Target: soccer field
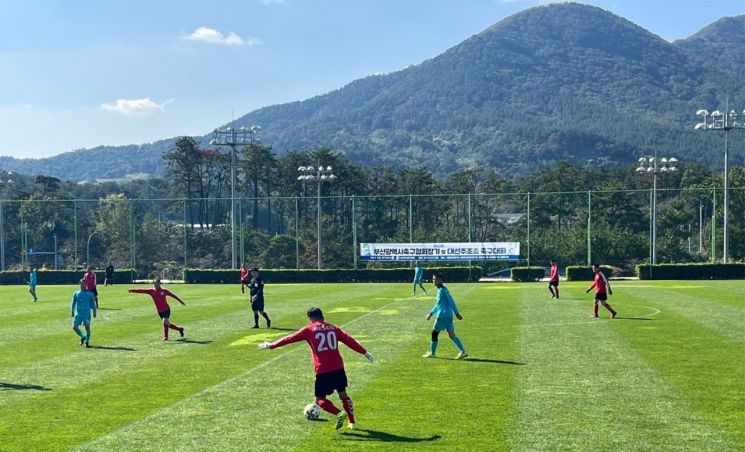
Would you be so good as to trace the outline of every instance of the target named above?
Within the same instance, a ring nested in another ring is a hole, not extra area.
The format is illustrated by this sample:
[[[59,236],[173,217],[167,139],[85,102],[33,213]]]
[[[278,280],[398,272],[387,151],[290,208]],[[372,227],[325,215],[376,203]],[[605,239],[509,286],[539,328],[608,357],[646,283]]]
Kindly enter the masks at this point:
[[[171,302],[173,322],[186,328],[185,341],[172,331],[170,342],[161,342],[162,329],[150,296],[125,293],[130,286],[99,287],[102,308],[93,323],[92,349],[82,348],[70,327],[69,302],[74,286],[39,286],[39,303],[32,303],[24,286],[0,286],[0,450],[315,450],[378,449],[407,450],[438,448],[445,450],[745,450],[745,296],[745,281],[616,282],[610,301],[621,317],[612,321],[602,307],[599,319],[592,319],[592,295],[583,293],[589,283],[561,283],[562,299],[552,302],[544,284],[448,284],[465,318],[455,328],[471,356],[465,361],[452,360],[458,350],[443,333],[436,360],[420,357],[428,348],[431,324],[423,319],[433,304],[432,296],[411,297],[409,284],[266,285],[266,308],[276,328],[252,330],[249,306],[238,286],[168,285],[187,302],[186,308]],[[327,413],[315,422],[304,420],[301,408],[313,399],[312,361],[306,343],[269,351],[256,348],[261,341],[272,341],[306,324],[305,310],[312,305],[322,306],[327,321],[342,326],[375,355],[375,364],[342,346],[359,429],[335,431]]]

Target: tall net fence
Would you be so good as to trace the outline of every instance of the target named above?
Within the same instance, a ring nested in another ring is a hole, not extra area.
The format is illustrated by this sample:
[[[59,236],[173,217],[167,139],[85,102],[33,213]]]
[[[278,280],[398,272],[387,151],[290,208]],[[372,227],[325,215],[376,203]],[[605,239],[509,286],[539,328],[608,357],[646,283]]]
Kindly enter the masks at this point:
[[[99,200],[0,200],[1,257],[4,269],[18,269],[30,266],[64,269],[80,268],[86,264],[103,269],[110,261],[117,268],[135,268],[139,274],[179,277],[184,268],[230,268],[234,262],[269,268],[357,268],[394,265],[389,263],[363,263],[358,260],[360,242],[450,242],[513,241],[522,243],[520,262],[471,262],[493,271],[517,265],[544,265],[551,257],[564,265],[598,262],[629,268],[650,260],[654,251],[658,262],[716,261],[722,257],[723,237],[723,194],[721,189],[657,190],[655,222],[652,190],[628,190],[573,192],[370,196],[317,196],[278,198],[238,198],[232,210],[231,199],[130,199],[114,195]],[[729,222],[729,249],[732,260],[745,260],[745,189],[730,189]],[[235,211],[235,226],[231,220],[231,210]]]

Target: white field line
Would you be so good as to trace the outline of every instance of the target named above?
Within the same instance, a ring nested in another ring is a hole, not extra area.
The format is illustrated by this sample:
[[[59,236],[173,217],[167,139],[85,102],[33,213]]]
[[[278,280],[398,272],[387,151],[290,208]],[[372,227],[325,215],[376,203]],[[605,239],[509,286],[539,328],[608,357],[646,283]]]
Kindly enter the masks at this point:
[[[598,319],[591,319],[593,320],[570,322],[552,323],[534,324],[516,325],[516,327],[534,327],[557,326],[569,325],[588,324],[597,324],[604,323],[612,319],[607,318]],[[632,305],[627,305],[627,307],[633,307],[649,309],[653,313],[646,315],[650,317],[659,315],[662,311],[656,308],[646,306]],[[624,317],[620,317],[616,320],[624,320]]]
[[[304,349],[301,347],[280,354],[240,374],[194,393],[143,418],[141,418],[136,421],[121,427],[118,429],[79,445],[75,449],[85,448],[92,445],[104,437],[127,432],[173,408],[178,405],[183,404],[212,390],[217,387],[242,378],[271,364],[283,357]],[[362,315],[342,325],[345,330],[347,326],[400,302],[397,300]]]

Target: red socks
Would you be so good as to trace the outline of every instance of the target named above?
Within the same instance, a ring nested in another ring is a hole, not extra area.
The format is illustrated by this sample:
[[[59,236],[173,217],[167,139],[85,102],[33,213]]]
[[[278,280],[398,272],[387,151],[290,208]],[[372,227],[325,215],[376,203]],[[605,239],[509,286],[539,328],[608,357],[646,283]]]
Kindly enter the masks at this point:
[[[335,415],[339,414],[341,411],[329,400],[325,398],[323,399],[317,400],[317,403],[319,407],[325,411],[329,412],[330,414]]]
[[[354,414],[353,403],[351,399],[352,398],[347,397],[341,399],[342,405],[348,416],[348,420],[350,424],[354,424],[355,423]]]
[[[172,324],[169,324],[170,329],[176,330],[179,331],[180,329],[181,328],[176,325],[171,323]]]

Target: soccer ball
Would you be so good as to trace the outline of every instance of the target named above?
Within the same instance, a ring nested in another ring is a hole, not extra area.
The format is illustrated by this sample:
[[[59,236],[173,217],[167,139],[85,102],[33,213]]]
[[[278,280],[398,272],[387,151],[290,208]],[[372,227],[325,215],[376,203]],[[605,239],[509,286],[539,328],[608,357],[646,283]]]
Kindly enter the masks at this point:
[[[314,420],[319,418],[321,410],[319,406],[315,402],[310,404],[306,405],[303,411],[305,418],[309,420]]]

